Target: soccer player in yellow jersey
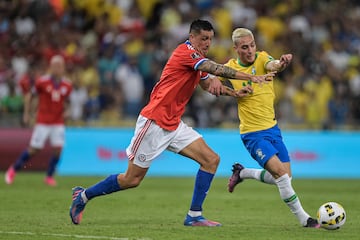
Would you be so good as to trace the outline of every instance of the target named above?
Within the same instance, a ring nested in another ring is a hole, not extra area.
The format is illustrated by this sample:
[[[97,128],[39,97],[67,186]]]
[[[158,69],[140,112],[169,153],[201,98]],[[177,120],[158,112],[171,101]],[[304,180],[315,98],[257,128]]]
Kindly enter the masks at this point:
[[[298,197],[293,188],[291,182],[291,175],[290,160],[288,152],[283,140],[275,117],[274,104],[275,95],[273,81],[260,84],[255,83],[246,80],[242,81],[222,78],[221,80],[225,83],[230,81],[233,88],[241,93],[241,97],[237,98],[238,106],[238,113],[240,121],[240,132],[243,143],[251,155],[263,169],[257,169],[245,168],[240,163],[235,163],[232,168],[233,173],[229,180],[228,187],[229,192],[233,192],[236,185],[246,179],[255,179],[265,183],[277,185],[282,199],[288,206],[299,221],[303,227],[319,228],[320,226],[317,220],[311,217],[303,208]],[[225,65],[242,72],[255,75],[263,75],[268,72],[275,71],[279,72],[284,70],[290,63],[292,59],[292,54],[285,54],[281,56],[279,60],[275,60],[271,55],[264,51],[257,51],[254,37],[250,29],[238,28],[233,31],[232,37],[234,49],[238,56],[237,59],[231,59]]]

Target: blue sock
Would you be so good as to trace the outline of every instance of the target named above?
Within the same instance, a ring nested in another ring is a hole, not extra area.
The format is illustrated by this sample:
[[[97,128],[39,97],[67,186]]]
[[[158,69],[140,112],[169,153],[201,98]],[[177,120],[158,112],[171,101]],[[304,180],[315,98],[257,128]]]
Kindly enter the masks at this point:
[[[192,211],[202,211],[202,205],[204,201],[211,184],[214,174],[206,172],[200,169],[199,170],[196,177],[193,195],[193,197],[190,209]]]
[[[54,154],[50,160],[47,172],[47,176],[53,176],[56,169],[57,164],[59,161],[59,156],[55,156]]]
[[[30,158],[30,156],[28,150],[25,150],[19,157],[16,161],[13,166],[15,171],[19,171],[23,166]]]
[[[119,184],[118,183],[117,178],[118,174],[114,174],[107,177],[107,178],[100,182],[86,189],[85,194],[88,200],[101,195],[111,194],[109,193],[116,192],[122,190]]]

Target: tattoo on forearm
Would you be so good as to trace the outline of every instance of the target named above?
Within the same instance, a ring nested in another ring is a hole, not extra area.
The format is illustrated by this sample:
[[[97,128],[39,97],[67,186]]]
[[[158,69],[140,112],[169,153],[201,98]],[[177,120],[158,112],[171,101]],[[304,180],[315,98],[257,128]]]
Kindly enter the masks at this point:
[[[199,70],[206,72],[207,72],[214,75],[223,77],[228,78],[234,78],[236,75],[236,70],[233,69],[223,65],[216,63],[212,61],[208,60],[209,61],[206,61],[199,66]]]

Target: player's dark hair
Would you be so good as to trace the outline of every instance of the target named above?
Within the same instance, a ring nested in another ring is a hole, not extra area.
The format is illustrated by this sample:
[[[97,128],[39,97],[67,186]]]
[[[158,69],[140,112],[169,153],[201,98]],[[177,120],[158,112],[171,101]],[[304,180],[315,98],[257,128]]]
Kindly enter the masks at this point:
[[[192,22],[190,26],[190,31],[188,32],[192,33],[190,32],[200,33],[201,30],[210,31],[214,31],[214,29],[212,25],[209,21],[205,20],[197,19]]]

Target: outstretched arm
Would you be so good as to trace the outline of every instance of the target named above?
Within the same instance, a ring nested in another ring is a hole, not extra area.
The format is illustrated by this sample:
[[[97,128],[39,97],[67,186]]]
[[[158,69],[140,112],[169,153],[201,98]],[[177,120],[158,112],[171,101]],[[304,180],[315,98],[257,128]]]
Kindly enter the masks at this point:
[[[268,74],[260,76],[252,75],[238,71],[224,65],[216,63],[216,62],[209,60],[208,60],[204,62],[197,68],[202,71],[207,72],[216,76],[219,76],[231,79],[251,80],[252,82],[261,83],[265,82],[266,81],[271,81],[275,74],[275,72],[272,72]]]
[[[275,60],[271,61],[270,62],[266,64],[266,70],[271,71],[281,72],[282,71],[288,67],[292,60],[292,54],[285,54],[281,56],[279,60]]]

